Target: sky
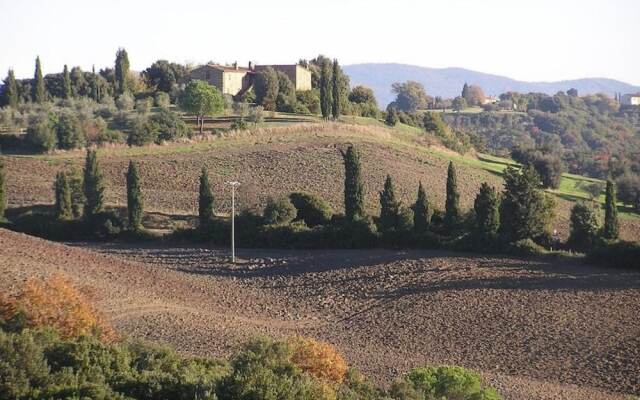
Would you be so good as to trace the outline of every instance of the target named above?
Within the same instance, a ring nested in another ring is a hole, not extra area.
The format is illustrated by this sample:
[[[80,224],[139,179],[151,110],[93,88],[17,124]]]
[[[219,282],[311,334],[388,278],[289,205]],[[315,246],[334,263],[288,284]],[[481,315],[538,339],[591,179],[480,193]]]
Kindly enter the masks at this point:
[[[36,54],[41,57],[44,73],[60,72],[65,64],[89,70],[93,64],[98,69],[113,65],[117,48],[126,47],[133,70],[141,71],[158,59],[197,64],[213,60],[222,63],[238,61],[242,66],[251,60],[258,64],[295,63],[301,58],[309,59],[321,54],[338,59],[341,64],[372,62],[395,62],[430,67],[459,67],[529,81],[551,81],[590,77],[607,77],[640,86],[640,58],[638,29],[640,20],[640,0],[410,0],[327,0],[308,2],[297,0],[151,0],[19,0],[0,0],[0,77],[13,67],[18,78],[32,78]]]

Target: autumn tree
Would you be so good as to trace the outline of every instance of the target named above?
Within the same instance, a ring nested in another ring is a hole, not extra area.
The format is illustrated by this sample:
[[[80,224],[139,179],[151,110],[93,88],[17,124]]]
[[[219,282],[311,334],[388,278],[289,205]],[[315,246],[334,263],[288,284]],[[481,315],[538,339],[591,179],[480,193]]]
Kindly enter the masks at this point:
[[[51,328],[65,338],[75,338],[85,335],[97,334],[102,341],[108,343],[117,340],[117,335],[113,329],[103,318],[91,303],[86,295],[76,288],[71,281],[61,275],[53,275],[43,280],[30,278],[18,292],[10,295],[0,296],[0,320],[13,321],[20,319],[30,328]]]
[[[431,215],[431,211],[428,199],[424,188],[421,182],[419,184],[416,202],[412,205],[413,215],[414,230],[419,233],[423,233],[427,231],[429,227],[430,223]]]
[[[450,231],[453,230],[459,221],[460,216],[459,201],[459,197],[460,197],[457,186],[457,176],[455,167],[452,161],[450,162],[448,167],[447,176],[445,210],[445,225]]]
[[[605,239],[614,240],[618,239],[619,235],[619,226],[615,183],[609,179],[606,186],[605,209],[605,217],[602,234]]]
[[[204,120],[205,116],[213,115],[222,112],[224,108],[224,99],[221,92],[215,87],[201,80],[192,80],[186,87],[180,99],[179,104],[183,110],[197,116],[197,122],[200,134],[204,133]]]
[[[209,227],[213,221],[214,211],[213,209],[214,199],[207,171],[203,166],[200,178],[199,193],[199,220],[201,229],[205,229]]]
[[[116,54],[115,67],[115,75],[116,93],[121,95],[129,91],[129,71],[130,65],[128,55],[124,48],[119,48]]]
[[[143,209],[143,199],[140,178],[136,164],[132,161],[130,161],[126,176],[127,190],[127,205],[129,229],[135,232],[140,231],[142,225]]]
[[[97,214],[103,211],[104,207],[104,179],[98,163],[97,154],[96,150],[87,150],[84,171],[84,177],[83,184],[85,200],[84,214],[86,218],[90,219]]]
[[[318,341],[312,338],[297,336],[288,340],[288,344],[292,349],[291,362],[300,368],[303,372],[308,374],[323,382],[338,385],[344,381],[348,368],[346,361],[342,355],[329,343]]]
[[[56,218],[60,220],[67,220],[73,218],[72,200],[71,189],[66,175],[63,171],[59,171],[56,175],[54,186],[55,198],[55,204],[54,209]]]
[[[33,83],[32,88],[32,101],[36,103],[43,103],[46,99],[46,92],[45,83],[43,77],[40,58],[39,59],[39,55],[36,59],[36,64]]]
[[[346,152],[342,152],[345,171],[344,192],[344,198],[345,216],[350,220],[355,220],[365,215],[364,204],[364,186],[361,169],[360,157],[357,151],[353,146],[349,146]]]

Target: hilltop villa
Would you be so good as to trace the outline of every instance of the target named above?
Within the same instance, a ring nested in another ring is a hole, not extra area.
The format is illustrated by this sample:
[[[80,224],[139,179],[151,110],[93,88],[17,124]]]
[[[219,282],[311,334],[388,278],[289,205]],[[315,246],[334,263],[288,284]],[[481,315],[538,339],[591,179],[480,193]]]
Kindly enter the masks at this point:
[[[637,94],[626,94],[621,96],[620,99],[620,103],[621,105],[632,106],[632,105],[636,106],[640,106],[640,93],[635,93]]]
[[[203,65],[192,70],[188,79],[194,79],[203,80],[216,87],[224,94],[228,94],[235,97],[241,96],[252,87],[255,73],[270,67],[287,75],[294,85],[295,89],[300,91],[311,90],[311,74],[309,70],[302,66],[294,64],[286,65],[265,65],[253,66],[250,61],[248,68],[240,67],[235,63],[230,66],[225,66],[214,64]]]

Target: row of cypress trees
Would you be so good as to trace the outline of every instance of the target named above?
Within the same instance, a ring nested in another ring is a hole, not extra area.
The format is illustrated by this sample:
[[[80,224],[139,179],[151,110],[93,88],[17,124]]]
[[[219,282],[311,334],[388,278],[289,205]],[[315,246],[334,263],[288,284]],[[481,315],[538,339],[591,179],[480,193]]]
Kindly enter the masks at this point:
[[[342,112],[341,93],[341,71],[337,59],[334,59],[333,64],[328,60],[324,61],[321,66],[320,75],[320,105],[322,116],[325,118],[331,118],[338,119]]]
[[[70,220],[79,217],[79,203],[83,203],[83,216],[86,221],[91,222],[94,217],[104,211],[104,194],[105,188],[104,177],[101,171],[95,150],[88,150],[86,155],[82,185],[82,192],[80,196],[77,184],[72,188],[71,175],[62,171],[57,172],[54,184],[55,201],[54,212],[57,219],[62,220]],[[130,161],[126,175],[127,195],[128,226],[131,231],[137,232],[141,231],[144,205],[141,186],[141,181],[137,166],[134,162]]]

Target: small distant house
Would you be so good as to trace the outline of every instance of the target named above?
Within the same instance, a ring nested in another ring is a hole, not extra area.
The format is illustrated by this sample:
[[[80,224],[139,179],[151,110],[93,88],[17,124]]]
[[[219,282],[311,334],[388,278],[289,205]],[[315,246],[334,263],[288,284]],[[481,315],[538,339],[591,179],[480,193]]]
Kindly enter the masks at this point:
[[[189,76],[191,80],[203,80],[216,87],[224,94],[228,94],[235,97],[241,95],[251,87],[253,81],[252,70],[248,68],[239,67],[235,62],[232,66],[227,66],[212,64],[203,65],[192,70]]]
[[[295,64],[290,64],[286,65],[259,65],[255,67],[255,70],[259,72],[260,71],[270,67],[277,71],[284,73],[291,81],[297,91],[304,91],[312,89],[311,82],[311,73],[308,69],[303,66]]]
[[[255,73],[270,67],[287,75],[294,85],[296,90],[311,90],[311,72],[305,67],[293,64],[289,65],[266,65],[254,66],[250,62],[248,68],[240,67],[235,63],[230,66],[226,66],[215,64],[209,64],[200,66],[191,71],[189,78],[191,80],[203,80],[216,87],[223,93],[236,97],[241,96],[252,87]]]
[[[624,106],[640,106],[640,93],[635,93],[637,94],[626,94],[621,96],[620,99],[620,104]]]
[[[483,105],[490,104],[496,104],[500,101],[499,98],[498,98],[494,96],[486,96],[482,102]]]

